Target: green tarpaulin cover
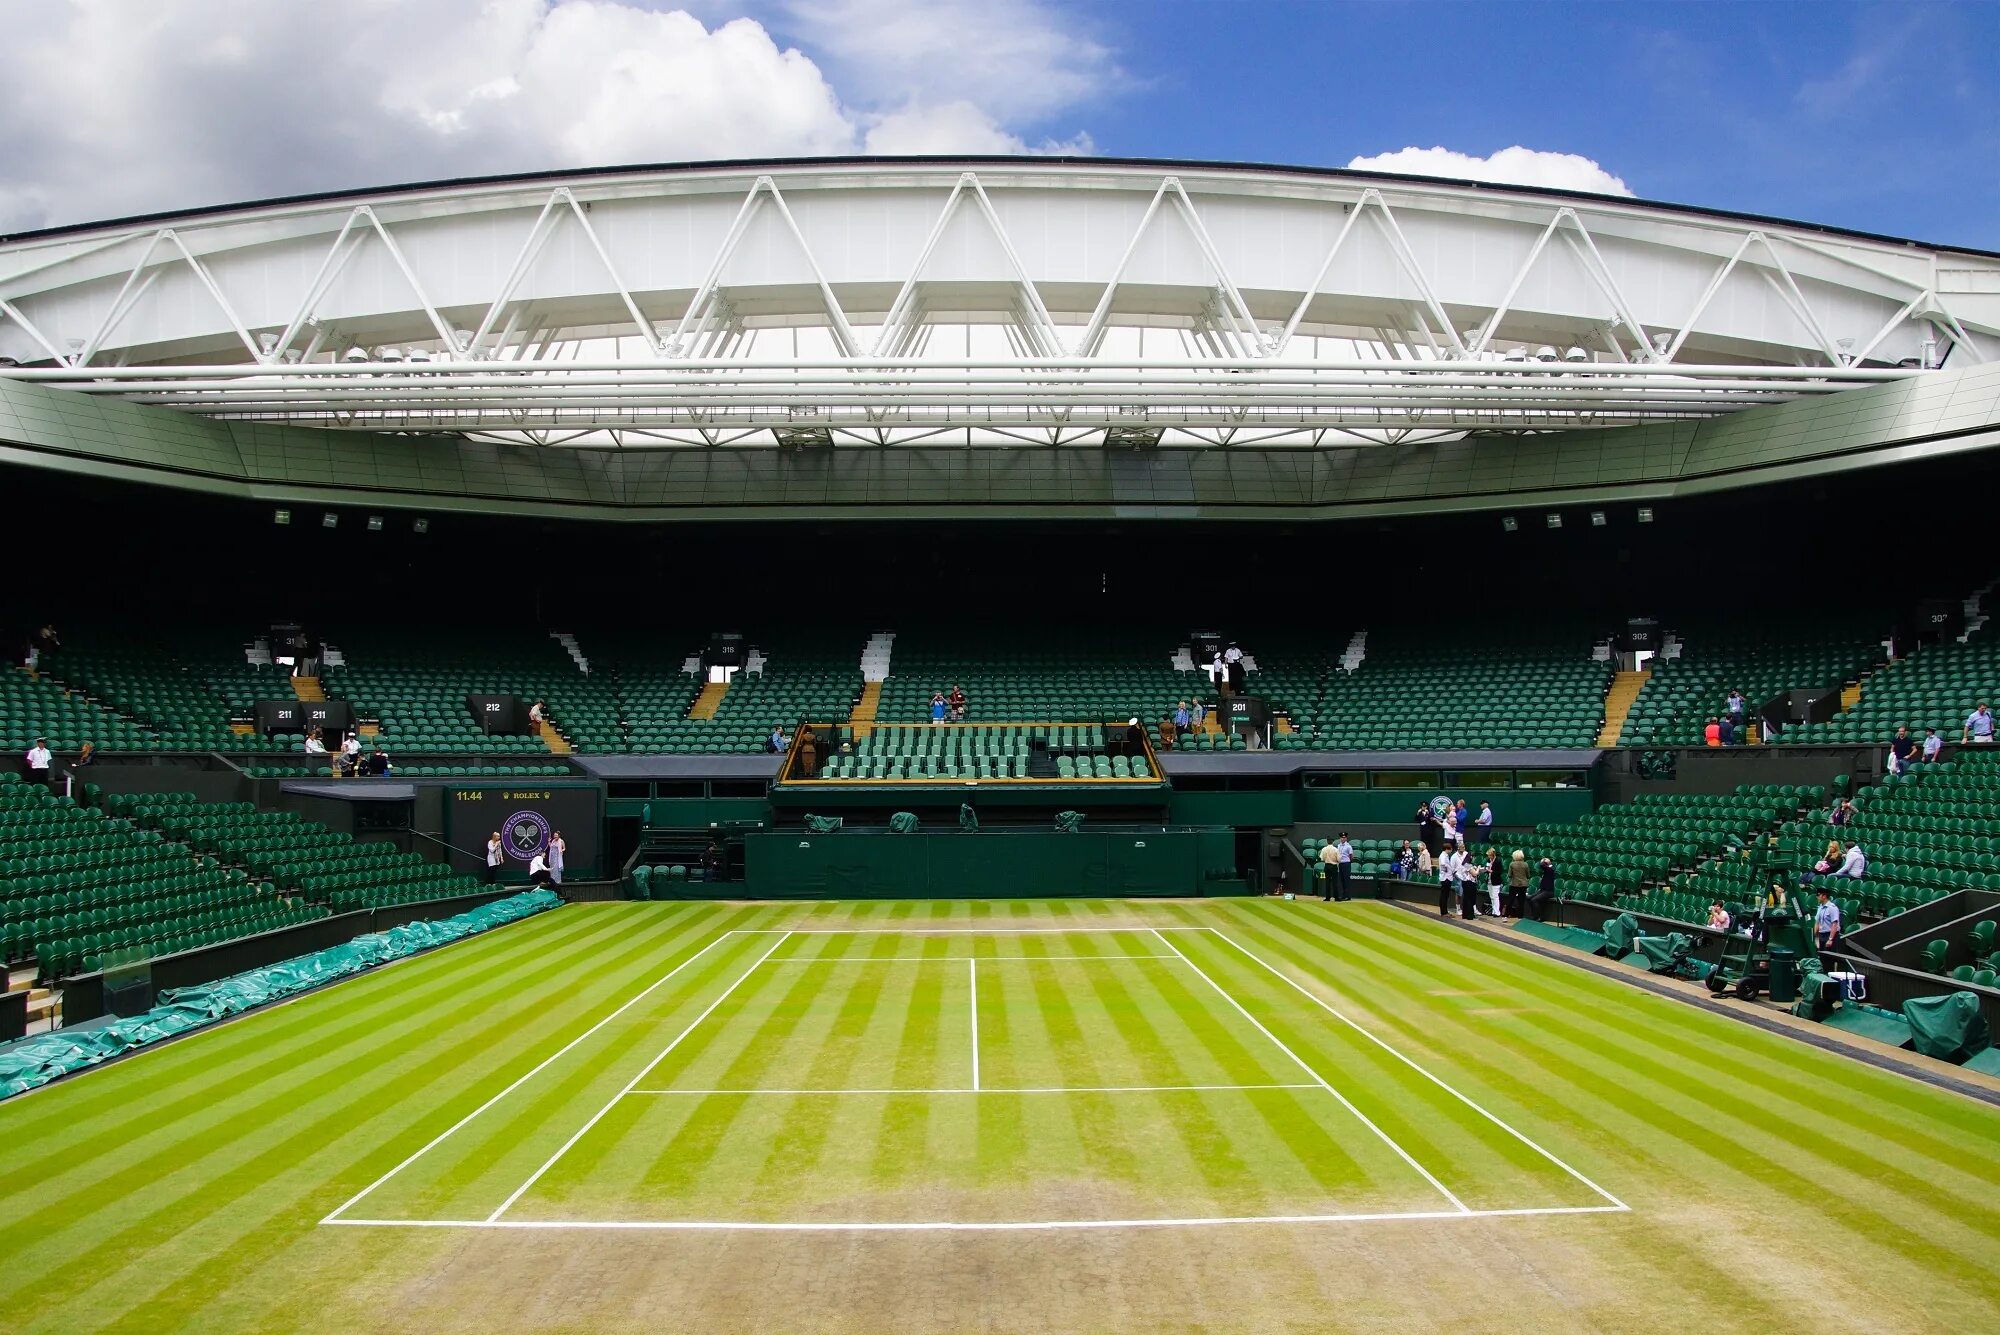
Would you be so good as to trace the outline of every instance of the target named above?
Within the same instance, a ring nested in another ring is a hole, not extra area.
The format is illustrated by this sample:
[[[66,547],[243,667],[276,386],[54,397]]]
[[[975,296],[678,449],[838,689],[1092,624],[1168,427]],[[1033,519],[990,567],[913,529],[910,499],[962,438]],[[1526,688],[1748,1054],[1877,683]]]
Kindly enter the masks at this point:
[[[1633,953],[1644,958],[1646,967],[1653,973],[1673,972],[1694,950],[1694,940],[1684,933],[1675,932],[1664,936],[1641,936],[1632,941]]]
[[[1956,1064],[1991,1046],[1991,1031],[1978,997],[1970,992],[1956,992],[1945,996],[1913,999],[1905,1002],[1901,1011],[1910,1025],[1912,1046],[1921,1054]]]
[[[979,828],[979,821],[972,807],[968,804],[961,804],[958,819],[959,827],[962,832],[977,832]]]
[[[385,932],[360,935],[347,943],[203,985],[164,991],[151,1011],[70,1035],[58,1031],[0,1054],[0,1098],[20,1093],[108,1058],[398,958],[487,930],[558,906],[562,899],[550,890],[540,889],[494,902],[447,919],[408,923]]]
[[[906,834],[914,833],[919,830],[920,824],[918,817],[912,812],[897,812],[892,815],[888,827],[891,833]]]
[[[845,818],[833,816],[821,816],[808,814],[803,821],[808,832],[816,834],[829,834],[841,830]]]
[[[1641,929],[1637,919],[1631,913],[1622,913],[1604,924],[1603,931],[1607,953],[1617,959],[1636,949],[1635,941],[1640,937]]]
[[[1055,831],[1063,833],[1074,833],[1079,830],[1083,821],[1083,813],[1072,810],[1067,810],[1057,814],[1054,823]]]

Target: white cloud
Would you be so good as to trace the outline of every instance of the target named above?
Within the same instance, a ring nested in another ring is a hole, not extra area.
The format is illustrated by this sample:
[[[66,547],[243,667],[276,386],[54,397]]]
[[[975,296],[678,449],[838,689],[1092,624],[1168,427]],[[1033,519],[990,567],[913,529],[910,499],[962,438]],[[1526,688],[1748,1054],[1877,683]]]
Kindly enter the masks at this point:
[[[832,0],[829,15],[851,20],[854,31],[812,20],[791,25],[808,50],[783,45],[747,11],[789,0],[686,0],[693,13],[624,0],[352,0],[337,5],[224,0],[0,0],[0,192],[0,231],[296,193],[525,170],[756,156],[1088,150],[1088,136],[1031,145],[1017,129],[1076,104],[1110,65],[1103,48],[1066,38],[1049,13],[1026,0]],[[881,42],[871,59],[854,48],[866,38]],[[1034,62],[1047,62],[1042,84],[1027,76]]]
[[[1604,170],[1596,161],[1574,154],[1536,150],[1514,145],[1483,158],[1440,147],[1424,148],[1410,147],[1392,152],[1351,159],[1349,169],[1429,176],[1571,190],[1629,197],[1635,194],[1621,178]]]
[[[983,109],[963,100],[937,106],[908,108],[876,118],[867,131],[863,148],[872,155],[899,156],[950,154],[1090,154],[1095,148],[1087,132],[1062,141],[1042,141],[1032,145],[1000,126]]]

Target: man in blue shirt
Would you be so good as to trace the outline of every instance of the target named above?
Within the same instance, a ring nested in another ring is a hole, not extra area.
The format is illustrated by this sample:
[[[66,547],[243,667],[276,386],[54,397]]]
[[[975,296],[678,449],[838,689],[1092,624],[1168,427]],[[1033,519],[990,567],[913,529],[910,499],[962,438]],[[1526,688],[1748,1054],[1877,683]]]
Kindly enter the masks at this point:
[[[1823,888],[1817,891],[1818,904],[1814,919],[1814,935],[1817,946],[1822,951],[1831,948],[1839,936],[1841,923],[1841,913],[1838,905],[1832,900],[1828,891]]]
[[[1935,763],[1940,757],[1943,743],[1935,727],[1926,728],[1926,735],[1922,745],[1921,753],[1923,762],[1927,764]]]
[[[1982,701],[1967,719],[1964,726],[1962,741],[1983,744],[1991,744],[1994,736],[1994,720],[1987,703]]]
[[[1181,700],[1173,716],[1174,722],[1177,730],[1184,732],[1188,730],[1193,722],[1188,701]]]
[[[1341,902],[1345,902],[1351,899],[1351,884],[1353,849],[1346,834],[1342,833],[1339,837],[1336,846],[1336,865],[1337,877],[1335,898]]]

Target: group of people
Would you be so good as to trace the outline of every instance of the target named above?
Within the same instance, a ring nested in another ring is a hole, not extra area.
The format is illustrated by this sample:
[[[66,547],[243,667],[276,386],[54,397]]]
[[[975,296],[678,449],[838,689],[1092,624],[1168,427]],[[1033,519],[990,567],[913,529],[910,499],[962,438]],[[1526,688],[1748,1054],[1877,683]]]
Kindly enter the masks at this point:
[[[948,693],[941,690],[934,692],[930,707],[930,720],[933,725],[942,725],[948,722],[964,722],[966,718],[967,698],[960,685],[955,682]]]
[[[539,887],[562,885],[567,845],[560,830],[553,830],[545,847],[535,852],[528,862],[527,869],[530,882]],[[490,884],[498,882],[505,864],[505,853],[501,832],[493,831],[487,841],[485,853],[485,883]]]
[[[378,746],[365,755],[357,733],[349,732],[342,736],[335,749],[329,749],[320,730],[315,728],[307,734],[303,746],[307,755],[333,755],[333,771],[337,777],[378,777],[390,775],[392,767],[388,755]]]
[[[1171,715],[1161,721],[1157,729],[1162,749],[1172,749],[1178,745],[1180,736],[1202,731],[1207,717],[1206,707],[1199,698],[1180,700]]]
[[[1246,682],[1246,671],[1243,654],[1239,646],[1231,642],[1226,648],[1215,652],[1208,667],[1208,673],[1212,689],[1225,698],[1242,693]]]
[[[1523,850],[1516,849],[1505,862],[1497,845],[1487,847],[1484,857],[1461,846],[1451,846],[1436,857],[1432,870],[1438,881],[1438,908],[1440,916],[1448,917],[1455,911],[1467,921],[1483,916],[1520,918],[1528,915],[1541,921],[1555,896],[1556,871],[1552,860],[1545,857],[1532,867]],[[1412,853],[1406,842],[1404,854]]]
[[[1731,689],[1726,698],[1723,712],[1718,716],[1711,716],[1706,722],[1703,733],[1705,744],[1712,747],[1726,747],[1747,743],[1750,739],[1750,726],[1747,718],[1748,700],[1741,689]]]

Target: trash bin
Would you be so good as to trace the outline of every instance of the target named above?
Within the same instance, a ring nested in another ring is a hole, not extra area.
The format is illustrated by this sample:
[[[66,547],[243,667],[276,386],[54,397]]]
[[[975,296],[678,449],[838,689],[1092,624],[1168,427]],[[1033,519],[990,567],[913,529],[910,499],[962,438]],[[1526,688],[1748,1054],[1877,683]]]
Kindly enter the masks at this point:
[[[1798,990],[1800,952],[1792,949],[1774,947],[1769,950],[1769,999],[1774,1002],[1789,1005],[1797,1000]]]

